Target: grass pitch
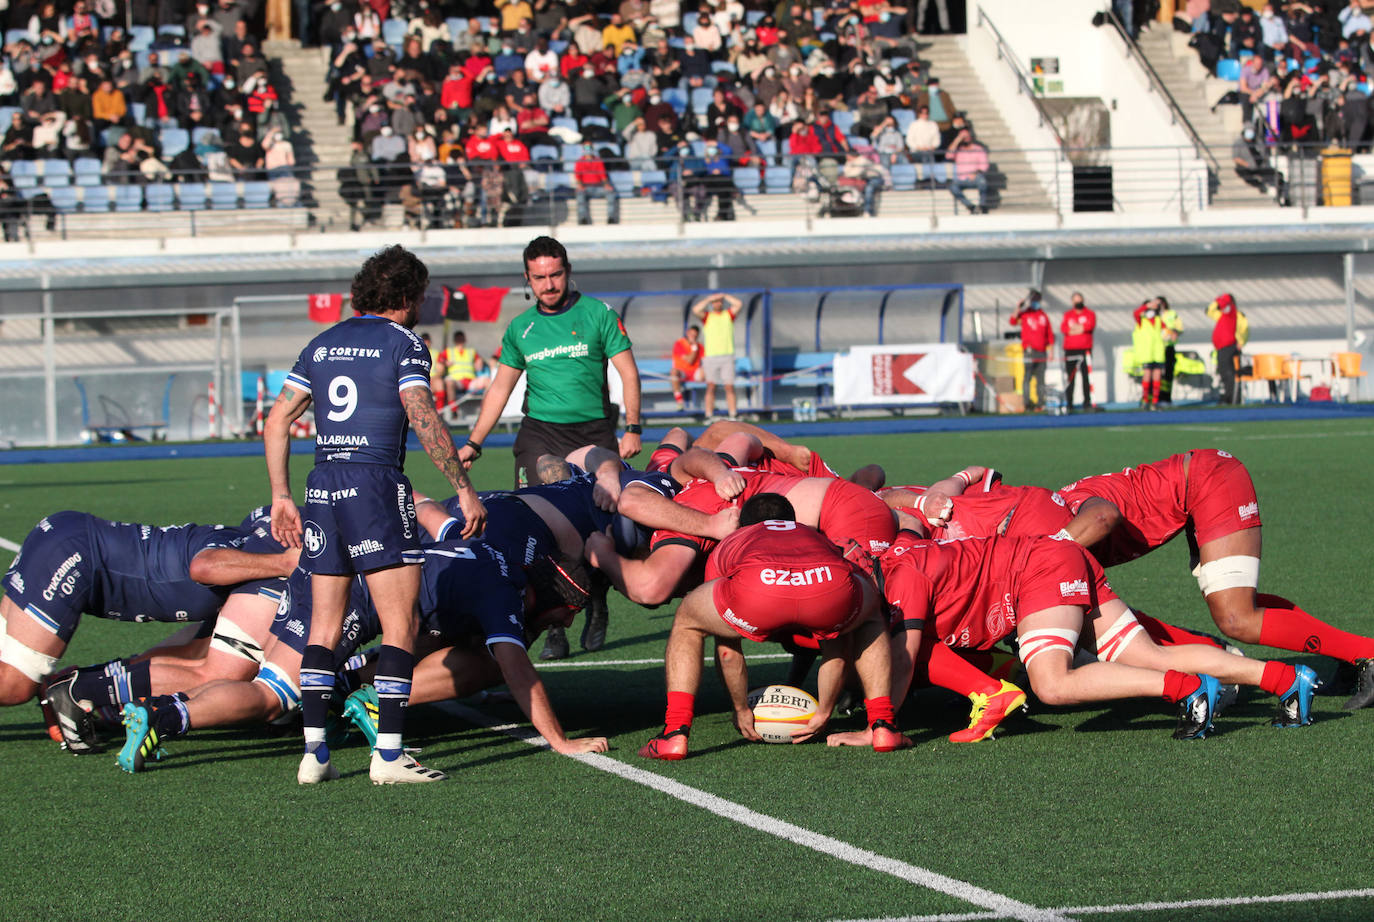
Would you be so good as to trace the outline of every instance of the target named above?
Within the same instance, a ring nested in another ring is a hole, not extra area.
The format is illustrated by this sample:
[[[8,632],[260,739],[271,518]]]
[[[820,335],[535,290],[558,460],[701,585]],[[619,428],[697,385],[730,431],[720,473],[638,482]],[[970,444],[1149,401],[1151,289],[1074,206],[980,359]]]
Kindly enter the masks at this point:
[[[663,719],[662,651],[672,606],[646,611],[614,597],[607,648],[542,672],[569,734],[610,736],[609,760],[563,758],[439,707],[415,708],[406,735],[452,781],[415,790],[368,785],[363,747],[340,749],[341,782],[304,789],[293,783],[299,740],[254,729],[201,731],[169,745],[169,758],[138,777],[118,772],[111,754],[75,759],[45,738],[36,705],[0,710],[0,831],[4,858],[0,903],[6,920],[338,918],[821,920],[924,917],[1160,920],[1369,919],[1374,910],[1374,861],[1360,836],[1370,825],[1368,754],[1374,747],[1374,713],[1344,714],[1337,698],[1319,697],[1311,728],[1277,731],[1267,726],[1273,699],[1255,692],[1218,720],[1218,734],[1201,743],[1174,742],[1172,708],[1152,700],[1076,709],[1037,708],[1009,720],[997,741],[958,747],[945,737],[967,721],[967,701],[924,692],[900,716],[916,748],[900,753],[744,744],[731,727],[722,693],[708,671],[687,761],[647,764],[634,755]],[[1012,481],[1050,486],[1194,447],[1223,447],[1246,462],[1259,490],[1266,540],[1260,585],[1351,631],[1374,634],[1367,596],[1374,422],[1345,420],[815,439],[812,444],[842,473],[874,459],[888,467],[890,483],[927,482],[973,462],[997,466]],[[0,537],[18,544],[38,517],[67,507],[140,522],[235,521],[267,497],[263,464],[252,458],[0,466]],[[1187,626],[1214,631],[1178,542],[1108,575],[1131,604]],[[166,628],[87,619],[78,630],[65,662],[90,663],[147,648]],[[479,488],[505,486],[510,458],[491,450],[473,472]],[[418,490],[441,493],[439,475],[419,457],[410,466]],[[785,661],[763,655],[750,669],[758,682],[783,678]],[[495,725],[523,722],[514,706],[474,705]],[[1330,659],[1268,652],[1331,673]],[[293,469],[299,495],[310,462],[296,457]],[[1308,893],[1289,902],[1247,903],[1247,899]],[[643,782],[680,783],[674,797]],[[609,772],[622,764],[649,775]]]

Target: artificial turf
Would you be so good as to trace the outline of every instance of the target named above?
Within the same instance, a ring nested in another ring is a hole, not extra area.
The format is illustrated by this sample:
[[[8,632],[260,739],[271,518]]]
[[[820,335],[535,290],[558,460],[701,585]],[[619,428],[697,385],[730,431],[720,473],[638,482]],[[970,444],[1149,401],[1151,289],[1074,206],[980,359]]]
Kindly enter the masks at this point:
[[[0,711],[0,841],[5,842],[0,904],[7,919],[313,918],[616,919],[858,919],[982,911],[979,906],[791,843],[429,707],[415,708],[406,735],[451,782],[414,789],[374,788],[365,779],[366,751],[356,746],[338,751],[342,782],[305,789],[293,783],[299,738],[251,729],[205,731],[171,743],[167,760],[134,777],[116,770],[112,753],[78,759],[56,750],[32,704]],[[723,709],[725,699],[708,670],[687,761],[647,764],[633,754],[662,720],[662,667],[652,663],[546,669],[543,676],[569,734],[610,736],[612,757],[814,832],[1044,908],[1100,906],[1359,889],[1374,882],[1374,861],[1359,836],[1370,824],[1368,753],[1374,749],[1374,712],[1343,713],[1338,698],[1319,696],[1311,728],[1270,729],[1272,698],[1254,691],[1220,719],[1216,735],[1198,744],[1172,741],[1173,710],[1156,700],[1070,709],[1042,707],[1011,718],[997,741],[961,747],[944,738],[967,720],[967,702],[936,691],[920,693],[900,716],[915,748],[900,753],[744,744]],[[842,473],[875,459],[887,467],[890,483],[927,482],[974,462],[998,467],[1010,481],[1050,486],[1194,447],[1223,447],[1247,463],[1258,489],[1266,539],[1260,585],[1351,631],[1374,634],[1368,603],[1372,421],[1334,421],[817,439],[813,444]],[[263,465],[252,458],[0,466],[0,538],[19,543],[37,518],[65,507],[140,522],[236,521],[267,496]],[[1187,569],[1182,540],[1107,575],[1131,604],[1180,624],[1215,631]],[[1374,900],[1365,898],[1095,913],[1080,918],[1228,920],[1370,918]],[[660,659],[672,607],[645,610],[613,597],[610,640],[604,650],[572,661]],[[63,662],[92,663],[149,646],[167,629],[86,618]],[[473,471],[479,488],[505,486],[509,454],[492,450]],[[409,466],[418,490],[442,493],[439,476],[419,457]],[[759,682],[783,678],[786,662],[770,657],[750,669]],[[1331,672],[1331,660],[1268,650],[1268,654]],[[522,720],[513,705],[478,705],[501,722]],[[301,493],[309,460],[297,458],[293,477]]]

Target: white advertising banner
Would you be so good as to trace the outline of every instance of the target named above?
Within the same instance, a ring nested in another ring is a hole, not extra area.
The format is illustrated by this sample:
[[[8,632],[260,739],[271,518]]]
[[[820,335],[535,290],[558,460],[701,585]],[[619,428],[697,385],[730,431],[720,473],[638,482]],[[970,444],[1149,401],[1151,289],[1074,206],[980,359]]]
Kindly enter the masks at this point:
[[[852,347],[848,353],[836,354],[834,362],[834,401],[836,405],[971,403],[975,395],[973,356],[960,350],[956,344],[940,343]]]

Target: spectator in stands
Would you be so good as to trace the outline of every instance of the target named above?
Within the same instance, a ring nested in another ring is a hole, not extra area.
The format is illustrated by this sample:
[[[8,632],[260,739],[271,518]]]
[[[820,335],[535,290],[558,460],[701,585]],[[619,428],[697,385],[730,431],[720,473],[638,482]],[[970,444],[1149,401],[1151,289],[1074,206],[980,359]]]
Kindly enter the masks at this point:
[[[21,94],[19,101],[19,106],[28,120],[33,123],[38,122],[42,116],[58,109],[56,97],[49,91],[49,80],[43,76],[38,76],[33,79],[28,90]]]
[[[340,196],[348,203],[350,212],[350,230],[358,231],[364,223],[378,220],[381,215],[381,200],[380,177],[361,141],[356,140],[351,143],[350,165],[339,170],[337,175]]]
[[[74,162],[79,159],[93,155],[96,138],[90,120],[84,116],[79,114],[68,119],[62,127],[61,138],[61,146],[63,153],[69,161]]]
[[[710,198],[715,197],[717,201],[716,221],[733,221],[735,188],[733,181],[732,151],[713,139],[707,139],[702,160],[702,180],[695,186],[696,192],[693,199],[694,219],[700,221],[705,220]]]
[[[517,122],[505,105],[499,105],[493,113],[488,126],[490,136],[495,137],[509,128],[513,133],[518,127]]]
[[[682,75],[682,66],[676,51],[669,46],[666,34],[658,39],[654,47],[646,51],[642,64],[651,79],[652,86],[662,89],[676,86]]]
[[[551,74],[540,84],[537,97],[539,106],[549,118],[565,118],[570,116],[571,112],[572,98],[569,85],[557,71]]]
[[[823,108],[818,115],[813,126],[813,131],[820,148],[821,159],[833,159],[838,161],[848,154],[850,147],[848,140],[834,123],[829,110]]]
[[[429,6],[421,11],[420,15],[412,17],[407,24],[407,34],[414,36],[419,40],[422,52],[426,54],[431,52],[433,44],[437,41],[452,42],[452,36],[438,6]]]
[[[953,175],[950,180],[950,191],[955,200],[969,209],[970,213],[987,213],[988,176],[989,161],[986,149],[975,138],[971,128],[960,115],[956,115],[951,126],[954,134],[946,149],[946,159],[953,163]],[[971,186],[978,190],[979,200],[976,208],[963,192]]]
[[[435,139],[428,128],[423,123],[415,126],[407,141],[407,154],[408,160],[414,170],[418,173],[418,167],[427,161],[437,159],[437,145]]]
[[[947,0],[934,0],[939,24],[939,32],[948,33],[951,29]],[[915,17],[915,27],[917,32],[923,34],[929,34],[925,27],[927,13],[929,5],[929,0],[918,0]]]
[[[516,51],[511,39],[508,37],[503,39],[500,51],[492,58],[492,65],[499,80],[506,80],[515,70],[524,70],[524,56]]]
[[[742,114],[739,108],[727,98],[725,90],[718,85],[712,92],[712,101],[709,105],[706,112],[706,123],[710,131],[719,130],[727,121],[731,117],[739,118]]]
[[[238,20],[247,18],[247,10],[236,0],[218,0],[215,10],[211,14],[223,33],[232,34],[235,28],[235,24]]]
[[[206,179],[213,182],[228,182],[233,180],[233,175],[229,166],[220,135],[217,131],[212,130],[203,134],[194,145],[194,155],[204,169],[204,176],[196,181]]]
[[[779,124],[777,120],[768,110],[766,105],[761,101],[756,100],[750,112],[745,115],[743,122],[743,127],[748,136],[751,148],[756,151],[760,151],[760,144],[775,143],[779,138]]]
[[[81,76],[72,76],[58,95],[58,107],[69,120],[78,117],[84,117],[89,121],[93,116],[92,100],[85,78]]]
[[[0,159],[7,161],[28,160],[33,159],[33,128],[21,112],[16,111],[11,114],[11,123],[0,146],[0,151],[3,155]]]
[[[837,184],[842,188],[848,187],[862,192],[863,212],[866,216],[876,216],[876,197],[884,182],[883,174],[875,163],[857,151],[850,151],[841,170]]]
[[[703,12],[698,16],[690,36],[696,46],[700,51],[714,59],[720,51],[723,44],[722,32],[715,22]]]
[[[265,158],[263,149],[250,128],[242,127],[236,141],[226,146],[226,155],[237,179],[241,181],[253,181],[261,178],[261,172],[264,166]]]
[[[1241,99],[1243,122],[1248,123],[1254,119],[1254,107],[1267,98],[1277,85],[1263,57],[1257,54],[1245,59],[1239,82],[1239,92]]]
[[[176,95],[173,99],[172,114],[182,128],[188,131],[203,124],[207,114],[210,110],[210,97],[201,85],[197,73],[191,72],[185,75]]]
[[[755,80],[765,68],[772,66],[770,58],[764,52],[756,39],[749,39],[732,48],[730,54],[736,72],[743,81],[750,82]]]
[[[403,161],[406,157],[407,147],[406,139],[396,134],[394,128],[388,124],[383,124],[372,139],[369,150],[370,156],[373,162],[379,164],[389,164]],[[232,147],[227,150],[232,163],[235,158]]]
[[[887,105],[880,100],[876,85],[870,84],[858,97],[856,101],[855,112],[856,119],[855,126],[856,133],[867,138],[872,138],[880,125],[887,121],[890,117]]]
[[[165,84],[169,76],[169,69],[162,63],[159,53],[155,51],[148,51],[146,65],[139,70],[137,81],[141,89],[145,88],[153,82],[154,78]],[[140,93],[136,101],[146,101],[146,90]]]
[[[698,47],[692,35],[687,35],[684,39],[684,46],[679,56],[680,66],[682,75],[687,81],[689,87],[694,89],[705,86],[705,80],[711,76],[711,57],[709,53]]]
[[[768,112],[777,124],[780,139],[791,134],[792,126],[800,119],[800,112],[798,107],[794,102],[789,90],[783,88],[777,93],[769,105]]]
[[[670,127],[670,133],[675,134],[680,130],[679,120],[676,112],[671,105],[663,100],[660,93],[656,90],[651,90],[648,95],[647,102],[643,110],[643,115],[646,125],[657,126],[666,121]]]
[[[465,145],[465,155],[479,185],[482,223],[488,226],[498,226],[503,206],[504,184],[500,166],[500,153],[494,140],[488,137],[487,123],[478,122]]]
[[[829,109],[848,109],[845,99],[846,76],[838,73],[834,64],[827,60],[821,66],[811,81],[810,90],[814,91],[814,95],[820,106]]]
[[[294,207],[299,203],[301,183],[295,172],[296,160],[291,142],[276,129],[272,129],[264,136],[264,165],[266,172],[266,177],[272,188],[275,204],[280,207]]]
[[[923,178],[931,178],[935,171],[941,136],[939,127],[930,118],[929,107],[923,106],[917,109],[917,115],[908,128],[905,141],[913,161],[922,165]]]
[[[64,44],[67,37],[66,19],[59,14],[55,4],[51,2],[44,2],[30,18],[27,26],[30,40],[35,43]]]
[[[743,130],[739,116],[732,115],[727,118],[725,126],[717,132],[716,139],[718,143],[732,152],[733,158],[733,166],[737,167],[750,165],[754,162],[755,150],[750,140]]]
[[[614,185],[610,180],[604,163],[597,155],[592,144],[584,144],[582,154],[574,168],[578,222],[582,225],[588,225],[592,223],[590,211],[590,198],[594,197],[607,199],[607,224],[619,224],[619,195]]]
[[[572,84],[573,115],[579,120],[588,115],[602,114],[601,102],[609,90],[609,82],[597,75],[592,65],[587,63]]]
[[[1271,185],[1280,190],[1280,198],[1283,198],[1280,178],[1277,172],[1269,163],[1269,154],[1263,143],[1259,141],[1253,124],[1247,124],[1233,144],[1232,155],[1235,172],[1241,180],[1257,189],[1263,194],[1268,195]]]
[[[636,97],[644,98],[644,91],[624,86],[608,95],[603,101],[603,108],[609,112],[612,131],[618,136],[622,134],[627,126],[642,115],[642,111],[635,102]],[[584,136],[587,129],[593,126],[584,126]]]
[[[680,409],[686,405],[682,388],[684,383],[700,380],[703,355],[703,346],[700,341],[701,327],[694,324],[687,329],[684,335],[674,342],[671,351],[671,365],[669,377],[674,399]]]
[[[519,141],[528,147],[543,144],[550,144],[554,142],[549,133],[551,119],[549,115],[538,103],[536,96],[532,93],[525,98],[525,104],[516,114]]]
[[[340,0],[330,0],[324,7],[319,19],[317,36],[319,44],[333,53],[346,41],[353,41],[356,37],[345,39],[344,35],[352,27],[353,21],[352,14]]]
[[[1372,25],[1370,17],[1359,0],[1349,0],[1348,4],[1338,12],[1338,19],[1341,24],[1341,36],[1347,39],[1353,39],[1367,37],[1371,29]]]
[[[646,170],[657,169],[656,162],[660,152],[657,134],[647,128],[645,121],[642,117],[637,119],[626,128],[625,136],[627,140],[625,155],[629,168],[635,170]]]
[[[60,151],[62,130],[66,122],[66,117],[61,111],[57,110],[44,115],[33,128],[32,140],[34,155],[38,159],[56,158]]]
[[[930,118],[943,131],[948,130],[951,126],[957,111],[953,101],[947,92],[940,87],[939,77],[931,76],[928,81],[926,89],[917,95],[915,106],[918,110],[925,106],[929,111]]]
[[[189,46],[192,57],[213,74],[224,74],[223,49],[223,38],[218,23],[212,19],[206,18],[197,21],[195,29],[190,34]]]
[[[146,158],[155,154],[152,145],[133,132],[125,132],[115,144],[106,149],[102,166],[102,172],[107,183],[112,184],[135,184],[141,181],[140,163]]]
[[[1343,61],[1340,65],[1335,86],[1337,111],[1340,129],[1338,133],[1345,145],[1362,154],[1367,148],[1365,137],[1368,125],[1369,100],[1360,87],[1362,76],[1358,71],[1356,65],[1349,61]]]
[[[19,238],[19,233],[26,207],[24,202],[18,195],[7,174],[0,174],[0,227],[3,227],[3,237],[6,242],[17,242]]]

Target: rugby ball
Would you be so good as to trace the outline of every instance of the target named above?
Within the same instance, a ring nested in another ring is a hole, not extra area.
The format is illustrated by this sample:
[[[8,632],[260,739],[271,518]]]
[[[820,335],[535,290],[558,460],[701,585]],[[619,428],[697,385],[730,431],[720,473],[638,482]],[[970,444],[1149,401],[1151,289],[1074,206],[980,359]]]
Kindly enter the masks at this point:
[[[753,711],[755,729],[766,742],[790,744],[796,731],[803,729],[814,716],[819,705],[816,699],[805,690],[787,685],[772,685],[751,690],[746,699]]]

